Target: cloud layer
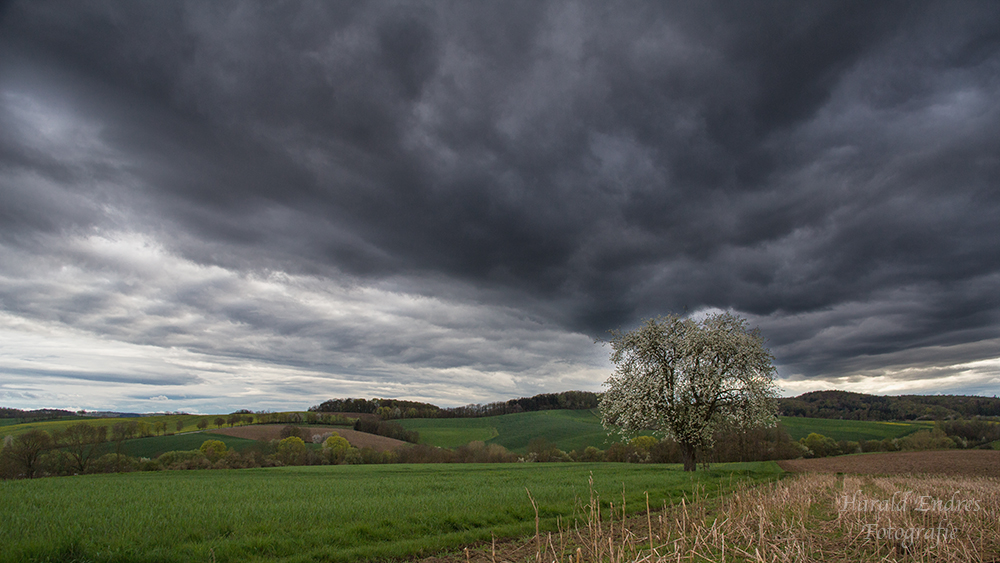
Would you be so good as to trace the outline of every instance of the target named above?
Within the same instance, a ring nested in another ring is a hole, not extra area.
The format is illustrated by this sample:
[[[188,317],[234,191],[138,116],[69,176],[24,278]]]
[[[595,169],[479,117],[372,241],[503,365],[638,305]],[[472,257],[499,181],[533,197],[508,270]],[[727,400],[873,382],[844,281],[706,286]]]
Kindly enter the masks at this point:
[[[873,392],[995,393],[1000,387],[1000,22],[996,3],[843,3],[827,4],[654,3],[607,7],[568,2],[510,4],[146,3],[12,1],[0,8],[0,202],[0,402],[14,406],[216,410],[307,406],[330,396],[387,395],[458,404],[575,388],[598,389],[608,372],[606,353],[592,339],[658,314],[721,308],[745,313],[767,335],[789,393],[832,386]]]

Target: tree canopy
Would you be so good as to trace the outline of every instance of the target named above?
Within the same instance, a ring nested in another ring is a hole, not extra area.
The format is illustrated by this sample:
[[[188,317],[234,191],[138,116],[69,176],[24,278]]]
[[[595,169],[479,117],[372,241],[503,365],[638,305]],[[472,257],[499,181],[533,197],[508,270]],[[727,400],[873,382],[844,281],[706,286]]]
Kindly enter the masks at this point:
[[[694,470],[697,450],[711,447],[713,433],[722,424],[743,428],[774,425],[775,421],[777,390],[772,356],[766,348],[759,330],[749,328],[745,319],[730,312],[709,315],[700,321],[675,315],[646,320],[639,328],[628,332],[612,331],[610,360],[617,365],[615,372],[605,383],[607,390],[600,403],[605,427],[616,426],[627,433],[653,429],[677,441],[683,452],[685,470]]]

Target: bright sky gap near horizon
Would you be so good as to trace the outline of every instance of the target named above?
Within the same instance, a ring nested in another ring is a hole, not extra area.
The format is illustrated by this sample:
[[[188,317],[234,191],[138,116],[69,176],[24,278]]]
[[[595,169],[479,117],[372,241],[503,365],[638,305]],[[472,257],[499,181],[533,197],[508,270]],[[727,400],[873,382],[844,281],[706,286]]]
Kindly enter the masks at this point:
[[[0,0],[0,407],[212,412],[302,409],[333,397],[392,397],[452,406],[575,389],[597,391],[610,374],[609,348],[593,341],[652,316],[723,309],[745,315],[767,338],[786,395],[831,388],[880,394],[999,394],[1000,390],[1000,2],[503,2],[167,2]]]

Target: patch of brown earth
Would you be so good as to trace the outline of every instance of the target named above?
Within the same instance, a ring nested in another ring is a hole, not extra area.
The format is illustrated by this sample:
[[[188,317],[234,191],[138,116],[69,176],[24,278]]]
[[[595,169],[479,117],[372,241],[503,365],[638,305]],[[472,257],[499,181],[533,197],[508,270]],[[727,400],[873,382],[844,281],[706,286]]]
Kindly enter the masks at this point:
[[[988,450],[943,450],[945,451],[888,452],[810,459],[786,460],[777,462],[782,469],[791,472],[852,473],[861,474],[931,474],[994,477],[1000,477],[1000,451]]]
[[[368,447],[380,452],[395,449],[407,444],[403,441],[367,433],[359,432],[349,428],[330,426],[300,426],[308,436],[319,437],[317,442],[323,442],[333,431],[344,438],[353,446],[359,448]],[[281,439],[281,432],[285,425],[279,424],[269,424],[267,425],[256,425],[242,426],[212,430],[207,432],[248,439],[269,441]]]

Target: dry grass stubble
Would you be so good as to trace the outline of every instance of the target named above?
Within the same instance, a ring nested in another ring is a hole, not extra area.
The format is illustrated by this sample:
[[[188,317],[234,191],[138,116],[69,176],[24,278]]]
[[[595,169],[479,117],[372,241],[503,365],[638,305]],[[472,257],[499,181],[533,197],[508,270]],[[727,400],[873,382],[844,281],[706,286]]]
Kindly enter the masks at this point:
[[[451,556],[426,559],[424,563],[500,563],[509,562],[566,563],[605,562],[615,563],[732,561],[761,562],[840,562],[847,561],[1000,563],[1000,480],[989,478],[926,476],[849,476],[825,474],[806,474],[759,486],[740,485],[723,498],[684,500],[656,514],[648,510],[639,516],[625,517],[621,505],[604,510],[593,496],[585,507],[586,525],[517,541],[479,546]]]

